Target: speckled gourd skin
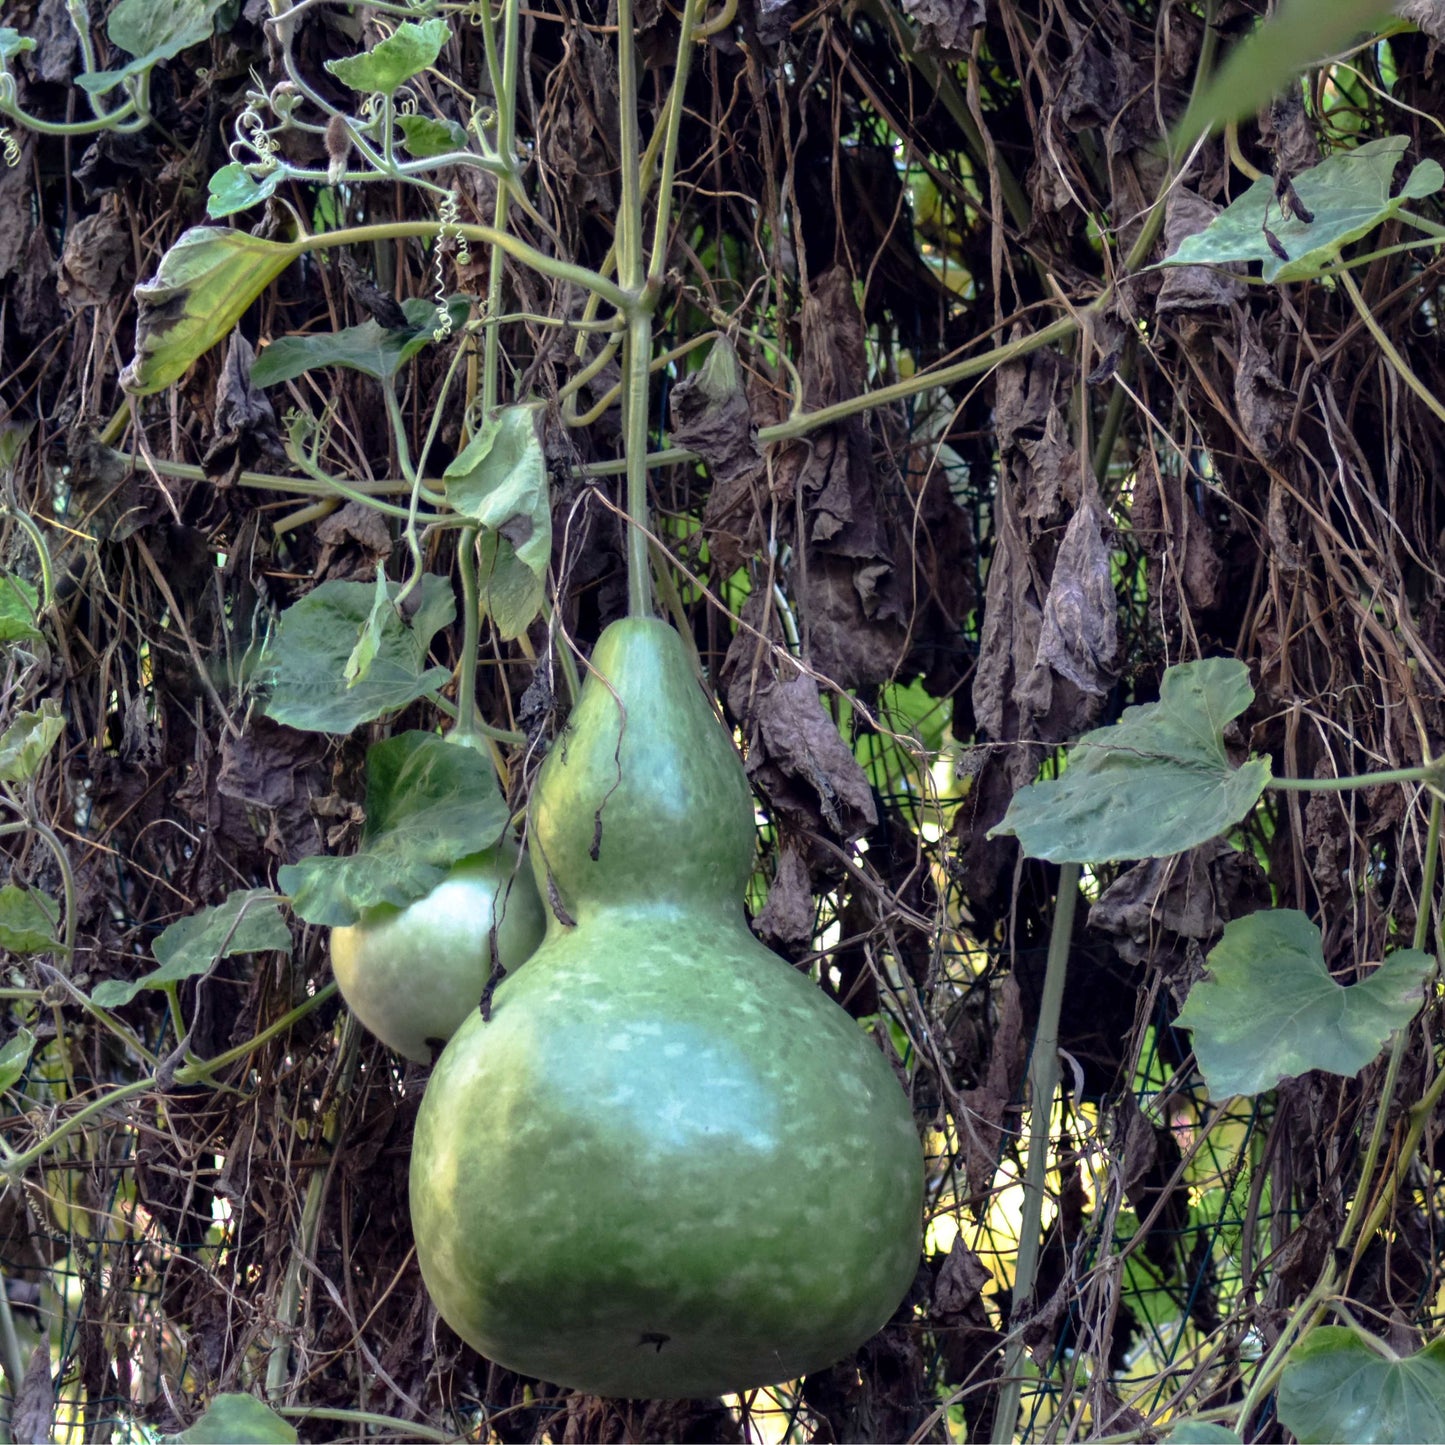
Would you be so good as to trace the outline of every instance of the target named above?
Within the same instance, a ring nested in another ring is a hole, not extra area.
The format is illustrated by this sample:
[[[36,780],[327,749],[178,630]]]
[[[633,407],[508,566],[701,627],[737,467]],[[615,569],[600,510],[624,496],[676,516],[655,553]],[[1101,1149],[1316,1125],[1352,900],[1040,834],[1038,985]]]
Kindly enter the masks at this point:
[[[920,1146],[905,1097],[880,1053],[846,1013],[750,935],[740,907],[754,840],[750,797],[736,752],[694,680],[679,639],[662,623],[632,618],[605,631],[592,661],[618,695],[590,676],[567,733],[546,761],[533,794],[531,852],[542,892],[551,878],[575,928],[549,917],[543,946],[497,990],[490,1022],[470,1016],[441,1055],[420,1108],[411,1168],[411,1212],[424,1279],[445,1320],[486,1357],[527,1375],[610,1397],[665,1398],[712,1395],[795,1377],[838,1361],[887,1322],[917,1268],[923,1171]],[[596,862],[590,856],[599,802],[603,824]],[[618,738],[618,698],[630,720]]]

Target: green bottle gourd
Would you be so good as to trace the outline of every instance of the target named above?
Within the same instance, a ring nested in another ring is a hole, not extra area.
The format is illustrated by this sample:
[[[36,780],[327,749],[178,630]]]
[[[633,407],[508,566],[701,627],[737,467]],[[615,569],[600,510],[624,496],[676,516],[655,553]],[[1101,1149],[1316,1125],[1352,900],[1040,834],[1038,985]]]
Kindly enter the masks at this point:
[[[521,965],[540,942],[544,931],[543,908],[525,860],[520,860],[516,845],[508,840],[458,861],[434,890],[402,908],[382,903],[366,911],[357,923],[331,930],[330,961],[341,993],[362,1024],[396,1052],[417,1062],[429,1063],[466,1017],[476,1011],[496,959],[509,971]]]
[[[665,623],[630,617],[602,633],[577,709],[542,767],[531,801],[530,853],[540,892],[554,900],[543,945],[497,989],[489,1021],[474,1013],[439,1057],[419,1111],[410,1172],[411,1213],[423,1278],[444,1319],[483,1355],[524,1375],[611,1397],[668,1398],[714,1395],[797,1377],[843,1358],[885,1324],[909,1288],[919,1259],[923,1157],[906,1098],[882,1055],[851,1017],[749,933],[740,904],[753,861],[754,825],[750,792],[736,751],[695,680],[680,640]]]

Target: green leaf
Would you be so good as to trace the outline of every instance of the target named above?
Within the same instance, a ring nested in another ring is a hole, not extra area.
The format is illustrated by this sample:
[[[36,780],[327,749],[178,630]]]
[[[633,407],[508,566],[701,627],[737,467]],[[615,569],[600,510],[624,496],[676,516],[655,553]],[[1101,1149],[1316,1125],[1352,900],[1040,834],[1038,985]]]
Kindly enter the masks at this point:
[[[1315,278],[1338,261],[1343,247],[1369,234],[1400,211],[1410,201],[1434,194],[1445,184],[1445,172],[1435,160],[1423,160],[1412,171],[1399,195],[1391,196],[1393,174],[1410,140],[1398,134],[1340,152],[1294,177],[1295,191],[1314,218],[1307,223],[1283,212],[1270,177],[1261,178],[1199,232],[1186,238],[1161,265],[1212,264],[1260,261],[1264,280],[1282,283]],[[1274,252],[1265,235],[1266,226],[1288,254],[1287,261]]]
[[[97,985],[91,994],[96,1005],[116,1009],[130,1002],[140,991],[205,973],[221,958],[261,951],[291,951],[291,935],[271,889],[234,890],[223,904],[206,908],[173,923],[156,938],[152,951],[161,966],[136,980],[107,980]]]
[[[27,640],[40,640],[44,635],[37,627],[39,596],[37,589],[24,579],[8,573],[0,573],[0,643]]]
[[[77,77],[76,83],[92,95],[103,94],[130,77],[139,74],[205,40],[212,34],[216,14],[227,0],[124,0],[120,1],[110,15],[106,30],[112,44],[136,58],[121,69],[84,74]]]
[[[395,615],[383,566],[378,562],[374,596],[371,610],[342,673],[349,688],[364,681],[379,651],[382,633],[388,617]]]
[[[544,581],[520,560],[509,542],[493,533],[485,533],[479,540],[479,589],[482,614],[491,617],[500,635],[509,641],[521,636],[540,613],[545,597]]]
[[[1208,975],[1193,986],[1177,1024],[1192,1030],[1195,1055],[1213,1098],[1257,1094],[1274,1087],[1281,1080],[1317,1069],[1351,1078],[1377,1056],[1393,1031],[1406,1025],[1423,1005],[1422,984],[1433,967],[1433,956],[1413,948],[1394,952],[1365,979],[1347,988],[1333,981],[1326,966],[1319,929],[1305,914],[1294,910],[1265,910],[1231,922],[1207,958]]]
[[[266,240],[241,231],[211,227],[195,227],[185,232],[163,257],[154,279],[137,287],[136,355],[121,376],[122,385],[135,396],[159,391],[183,375],[198,357],[227,337],[249,306],[298,254],[296,246]]]
[[[376,744],[369,750],[366,805],[367,823],[361,849],[350,858],[314,857],[279,869],[279,883],[291,896],[293,909],[308,923],[334,927],[354,923],[363,910],[385,902],[400,907],[428,893],[442,881],[452,863],[496,844],[510,817],[488,758],[476,748],[429,733],[413,730]]]
[[[289,1423],[258,1399],[246,1394],[224,1394],[216,1397],[207,1411],[181,1435],[167,1438],[179,1445],[296,1445],[300,1437]]]
[[[343,733],[438,690],[451,677],[447,668],[427,666],[427,653],[434,634],[453,620],[456,606],[448,579],[430,574],[422,577],[420,605],[408,625],[390,607],[381,627],[376,655],[364,680],[349,688],[342,685],[345,668],[373,611],[374,589],[369,583],[325,581],[281,615],[275,636],[262,661],[268,675],[269,697],[263,709],[278,722],[304,730]],[[388,598],[394,600],[401,586],[388,582]]]
[[[287,174],[285,168],[278,165],[256,177],[240,162],[231,162],[212,175],[208,188],[207,212],[213,218],[218,219],[249,208],[260,203],[272,195]]]
[[[1240,821],[1253,807],[1271,776],[1268,760],[1255,758],[1236,770],[1229,765],[1223,738],[1225,726],[1247,708],[1254,697],[1246,667],[1235,659],[1215,658],[1172,666],[1164,674],[1158,703],[1126,708],[1117,724],[1085,733],[1070,749],[1067,768],[1060,777],[1031,784],[1016,793],[1003,820],[988,835],[1018,835],[1026,855],[1057,862],[1099,862],[1167,856],[1204,842]]]
[[[505,407],[490,419],[444,472],[447,499],[458,513],[475,521],[488,532],[480,549],[483,605],[505,639],[517,638],[537,615],[543,599],[546,571],[551,555],[550,499],[545,458],[537,432],[542,405],[533,403]]]
[[[254,362],[251,377],[254,386],[269,387],[311,370],[331,366],[347,367],[384,381],[390,378],[432,341],[436,325],[435,303],[428,298],[411,298],[401,303],[411,327],[405,330],[386,330],[374,319],[338,332],[281,337],[267,345]],[[468,296],[454,296],[447,303],[455,328],[465,323],[472,304]]]
[[[1190,1420],[1183,1420],[1178,1423],[1165,1438],[1164,1445],[1241,1445],[1241,1437],[1234,1431],[1213,1423]]]
[[[1278,1409],[1281,1421],[1303,1445],[1316,1442],[1349,1441],[1369,1445],[1445,1440],[1445,1338],[1436,1339],[1412,1356],[1393,1359],[1371,1347],[1352,1330],[1334,1325],[1314,1328],[1289,1354],[1279,1384]]]
[[[417,114],[397,116],[397,123],[402,132],[404,149],[415,158],[425,159],[468,149],[468,133],[457,122],[440,120]]]
[[[0,1095],[10,1089],[23,1075],[35,1043],[35,1035],[22,1026],[13,1037],[0,1047]]]
[[[53,899],[39,890],[28,889],[12,884],[0,888],[0,950],[22,955],[52,952],[59,947],[53,933],[61,911]]]
[[[400,24],[392,35],[361,55],[325,61],[325,68],[344,84],[360,92],[390,95],[411,78],[434,64],[451,34],[450,28],[445,20],[437,18],[420,23],[407,21]]]
[[[0,27],[0,65],[6,63],[16,55],[36,49],[36,41],[31,37],[23,35],[12,27]]]
[[[1252,35],[1237,45],[1194,101],[1179,126],[1174,143],[1176,154],[1192,145],[1201,134],[1250,115],[1288,86],[1296,75],[1362,33],[1383,27],[1392,20],[1388,7],[1377,0],[1283,0],[1272,16]]]
[[[51,699],[44,699],[38,712],[19,713],[0,736],[0,780],[23,782],[33,776],[64,730],[64,721],[58,703]]]

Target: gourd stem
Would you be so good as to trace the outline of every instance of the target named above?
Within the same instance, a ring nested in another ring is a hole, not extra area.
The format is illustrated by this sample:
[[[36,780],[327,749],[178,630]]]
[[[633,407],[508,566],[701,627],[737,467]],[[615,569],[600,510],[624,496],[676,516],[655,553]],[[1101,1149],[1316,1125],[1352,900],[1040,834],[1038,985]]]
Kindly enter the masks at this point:
[[[623,432],[627,463],[626,484],[626,509],[629,522],[627,539],[628,615],[634,617],[652,616],[648,533],[648,507],[647,433],[648,413],[648,361],[651,343],[651,316],[643,311],[629,318],[624,348],[624,370],[625,374]]]
[[[633,617],[651,616],[650,570],[646,532],[648,520],[647,491],[648,393],[652,328],[651,307],[642,251],[641,147],[638,120],[638,79],[632,0],[618,0],[618,76],[621,166],[621,192],[617,231],[618,279],[627,298],[623,310],[627,320],[623,349],[623,407],[622,426],[626,473],[628,612]]]
[[[1029,1313],[1038,1264],[1053,1101],[1059,1080],[1058,1032],[1080,875],[1080,865],[1072,863],[1063,865],[1059,879],[1043,989],[1029,1069],[1030,1130],[1010,1323],[1011,1329],[1003,1360],[1001,1386],[992,1434],[993,1445],[1007,1445],[1013,1438],[1022,1385],[1019,1373],[1025,1348],[1020,1327]]]

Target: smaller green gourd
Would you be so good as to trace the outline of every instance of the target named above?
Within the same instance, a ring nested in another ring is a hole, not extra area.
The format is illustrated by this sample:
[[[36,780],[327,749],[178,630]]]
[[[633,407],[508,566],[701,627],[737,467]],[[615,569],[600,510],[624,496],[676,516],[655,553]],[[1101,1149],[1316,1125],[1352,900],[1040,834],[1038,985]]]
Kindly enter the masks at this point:
[[[445,880],[429,893],[402,908],[382,904],[367,910],[356,924],[331,930],[331,964],[341,993],[362,1024],[395,1051],[416,1062],[430,1063],[479,1002],[493,971],[493,945],[502,968],[509,971],[521,966],[543,938],[543,910],[527,863],[513,843],[503,843],[455,863]]]
[[[635,617],[611,625],[597,642],[580,702],[541,770],[531,798],[529,847],[539,886],[552,903],[543,945],[497,989],[489,1021],[473,1012],[439,1057],[419,1110],[409,1179],[412,1220],[424,1282],[446,1322],[485,1356],[520,1373],[597,1394],[654,1399],[720,1394],[793,1378],[842,1359],[884,1324],[903,1299],[918,1266],[923,1178],[922,1151],[906,1097],[877,1047],[839,1006],[752,937],[740,907],[756,836],[750,792],[736,750],[695,679],[679,637],[662,622]]]

